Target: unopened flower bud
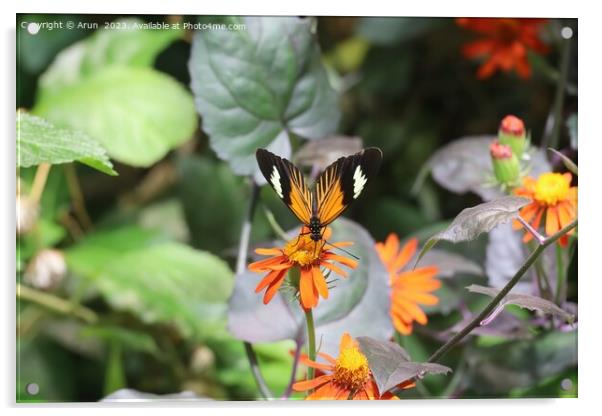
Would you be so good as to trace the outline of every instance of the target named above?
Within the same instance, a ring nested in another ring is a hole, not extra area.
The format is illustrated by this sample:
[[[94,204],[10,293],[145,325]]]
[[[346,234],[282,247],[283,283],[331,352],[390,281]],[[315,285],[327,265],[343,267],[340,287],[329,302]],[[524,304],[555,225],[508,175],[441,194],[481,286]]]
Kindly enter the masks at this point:
[[[520,174],[520,163],[509,145],[502,144],[496,139],[490,146],[490,151],[495,177],[500,184],[505,185],[512,185],[518,182]]]
[[[512,151],[517,158],[521,158],[527,145],[527,138],[524,123],[521,119],[513,115],[507,115],[501,122],[498,132],[498,139],[500,143],[511,147]]]
[[[50,290],[55,288],[61,283],[65,276],[67,271],[67,267],[64,255],[60,251],[52,249],[44,249],[37,253],[28,264],[23,276],[24,281],[29,285],[35,288],[45,290]]]
[[[22,235],[27,233],[32,230],[36,223],[39,216],[39,205],[26,195],[17,195],[16,200],[17,235]]]
[[[192,370],[195,374],[201,374],[205,372],[213,367],[215,363],[215,358],[214,354],[212,350],[206,346],[198,346],[194,351],[192,355],[191,360],[190,366]]]

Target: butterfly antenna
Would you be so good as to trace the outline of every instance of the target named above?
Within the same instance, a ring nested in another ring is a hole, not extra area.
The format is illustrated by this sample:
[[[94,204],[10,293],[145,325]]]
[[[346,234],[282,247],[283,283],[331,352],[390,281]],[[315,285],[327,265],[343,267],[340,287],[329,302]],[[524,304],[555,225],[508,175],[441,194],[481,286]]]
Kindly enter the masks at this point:
[[[326,244],[332,247],[342,251],[351,256],[355,259],[358,260],[360,260],[360,258],[352,253],[346,250],[341,247],[335,245],[327,241],[326,240]]]

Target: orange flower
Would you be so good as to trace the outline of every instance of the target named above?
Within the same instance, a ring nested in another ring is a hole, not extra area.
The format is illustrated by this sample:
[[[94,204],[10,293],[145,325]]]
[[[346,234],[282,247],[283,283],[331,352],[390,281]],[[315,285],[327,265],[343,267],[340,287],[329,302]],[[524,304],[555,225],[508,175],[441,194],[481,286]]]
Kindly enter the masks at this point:
[[[313,379],[298,382],[293,385],[294,391],[305,391],[315,389],[305,400],[397,400],[398,398],[390,392],[380,394],[369,367],[367,357],[360,351],[358,343],[347,333],[343,333],[339,348],[339,355],[337,359],[325,353],[317,353],[328,363],[319,363],[302,356],[301,360],[304,364],[322,372]],[[404,389],[415,386],[414,381],[407,381],[397,386]]]
[[[548,21],[546,19],[520,18],[457,18],[456,21],[458,25],[483,35],[483,38],[466,44],[462,50],[464,56],[470,59],[484,57],[485,61],[478,70],[477,77],[483,79],[490,77],[499,69],[505,72],[515,69],[519,76],[524,79],[529,78],[531,74],[531,69],[526,55],[529,49],[541,53],[548,52],[548,47],[537,38],[540,27]]]
[[[569,172],[562,174],[549,172],[543,174],[536,180],[531,177],[524,178],[522,187],[516,189],[514,194],[531,198],[533,202],[520,209],[520,216],[536,230],[539,228],[545,212],[545,233],[549,236],[554,234],[574,220],[577,216],[577,200],[578,188],[570,186],[573,177]],[[568,235],[565,235],[559,239],[559,243],[562,247],[566,247],[568,242]],[[527,231],[523,239],[524,243],[530,241],[534,236]],[[519,229],[524,226],[516,219],[513,223],[513,229]],[[574,228],[568,234],[574,234]]]
[[[404,335],[412,334],[414,320],[424,326],[428,321],[426,315],[418,305],[434,305],[438,303],[438,298],[429,292],[439,289],[441,285],[440,281],[434,278],[438,273],[439,269],[435,266],[423,267],[408,271],[401,271],[415,254],[418,242],[415,238],[411,239],[400,249],[400,242],[397,235],[391,232],[384,243],[376,242],[376,249],[390,274],[391,294],[391,307],[390,314],[394,325],[398,332]]]
[[[263,300],[264,305],[269,303],[280,287],[285,279],[288,271],[296,267],[300,270],[299,282],[290,282],[299,290],[301,306],[306,310],[317,306],[320,296],[326,300],[329,294],[327,284],[321,267],[331,270],[344,277],[348,276],[334,261],[353,269],[358,266],[356,261],[333,253],[328,248],[335,247],[344,247],[354,244],[350,242],[326,243],[331,234],[331,229],[326,229],[322,240],[317,242],[312,240],[307,228],[303,227],[300,235],[287,242],[283,248],[261,248],[254,250],[257,254],[273,256],[256,262],[249,265],[249,270],[260,273],[268,272],[255,289],[256,294],[266,288]]]

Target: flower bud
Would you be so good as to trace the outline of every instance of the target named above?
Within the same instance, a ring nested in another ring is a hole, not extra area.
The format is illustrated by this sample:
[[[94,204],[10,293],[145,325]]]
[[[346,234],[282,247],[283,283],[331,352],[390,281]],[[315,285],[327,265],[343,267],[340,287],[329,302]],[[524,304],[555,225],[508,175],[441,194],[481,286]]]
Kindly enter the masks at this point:
[[[17,235],[21,235],[26,234],[34,228],[39,216],[39,205],[29,197],[24,195],[17,195],[16,200]]]
[[[67,267],[64,255],[60,251],[52,249],[44,249],[39,252],[28,264],[23,276],[24,281],[29,285],[35,288],[45,290],[50,290],[55,288],[61,283],[65,276],[67,271]]]
[[[509,145],[502,144],[496,139],[490,146],[490,153],[492,161],[494,174],[498,182],[503,185],[512,185],[518,182],[520,174],[520,163]]]
[[[510,146],[515,156],[520,159],[527,145],[527,140],[524,122],[518,117],[511,115],[507,115],[501,122],[498,132],[498,139],[501,144]]]

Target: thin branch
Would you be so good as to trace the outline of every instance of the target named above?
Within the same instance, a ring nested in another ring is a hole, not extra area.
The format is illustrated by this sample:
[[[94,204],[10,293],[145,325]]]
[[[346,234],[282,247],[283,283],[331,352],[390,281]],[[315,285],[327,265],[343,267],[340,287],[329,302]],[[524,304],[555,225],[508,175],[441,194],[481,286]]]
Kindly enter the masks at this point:
[[[480,325],[483,320],[488,316],[519,281],[526,272],[548,246],[552,244],[564,235],[577,226],[577,218],[575,220],[553,235],[545,239],[542,244],[537,247],[529,256],[513,277],[506,285],[479,314],[464,328],[455,335],[429,357],[428,362],[434,362],[438,360],[473,330]]]
[[[562,39],[561,46],[560,71],[559,77],[552,110],[554,124],[552,128],[551,134],[544,139],[546,142],[542,147],[547,147],[558,148],[558,145],[560,133],[560,127],[562,123],[561,119],[563,110],[564,99],[568,74],[570,59],[570,54],[571,38],[567,39]]]
[[[37,304],[53,311],[66,315],[72,315],[89,323],[94,323],[98,321],[98,317],[95,312],[81,305],[75,305],[69,301],[58,297],[49,293],[42,292],[27,286],[17,283],[17,297]]]
[[[38,166],[33,182],[30,193],[30,197],[31,201],[35,204],[39,203],[42,194],[50,171],[51,165],[47,163],[43,163]]]
[[[239,243],[238,254],[236,264],[236,273],[239,275],[245,272],[246,267],[248,250],[252,225],[252,221],[258,200],[259,192],[259,186],[253,181],[250,200],[246,216],[242,226]],[[251,371],[263,399],[272,400],[273,396],[261,374],[257,358],[251,343],[245,341],[244,344],[245,351],[251,368]]]
[[[70,163],[65,165],[65,174],[69,191],[72,201],[74,212],[81,225],[84,230],[89,230],[93,228],[93,225],[90,217],[87,211],[84,198],[74,164]]]
[[[518,220],[527,230],[538,242],[541,246],[545,241],[546,239],[547,238],[543,236],[535,229],[525,220],[519,215],[517,218]]]
[[[302,347],[303,342],[299,339],[295,340],[296,346],[293,362],[290,379],[287,387],[281,397],[281,399],[288,399],[291,395],[293,391],[292,387],[296,380],[296,375]]]

